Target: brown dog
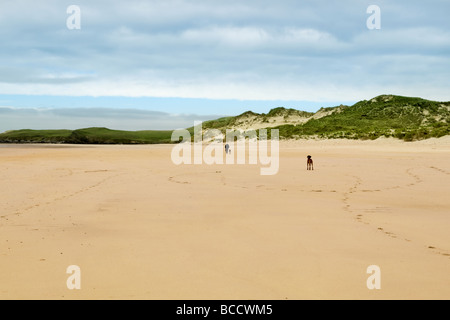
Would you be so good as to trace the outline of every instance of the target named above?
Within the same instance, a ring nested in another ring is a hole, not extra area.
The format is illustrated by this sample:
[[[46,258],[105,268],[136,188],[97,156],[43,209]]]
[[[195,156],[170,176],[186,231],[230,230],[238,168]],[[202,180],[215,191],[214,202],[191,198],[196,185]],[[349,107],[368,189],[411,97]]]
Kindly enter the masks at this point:
[[[311,156],[309,154],[307,157],[307,170],[314,170],[313,165],[313,161]]]

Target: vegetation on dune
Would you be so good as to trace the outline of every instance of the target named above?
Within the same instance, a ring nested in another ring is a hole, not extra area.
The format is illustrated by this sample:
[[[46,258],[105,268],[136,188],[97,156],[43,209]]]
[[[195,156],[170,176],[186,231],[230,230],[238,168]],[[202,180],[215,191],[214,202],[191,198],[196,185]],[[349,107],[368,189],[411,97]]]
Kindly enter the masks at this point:
[[[34,130],[24,129],[22,130],[15,130],[6,132],[0,134],[0,142],[5,143],[62,143],[66,141],[73,131],[69,130]]]
[[[304,123],[295,125],[291,124],[280,125],[271,129],[279,129],[280,138],[285,139],[307,138],[316,137],[320,138],[375,139],[382,137],[393,137],[407,141],[419,140],[434,137],[441,137],[450,134],[450,102],[439,102],[416,98],[388,95],[382,95],[370,100],[361,101],[351,106],[342,105],[335,107],[322,108],[314,114],[293,109],[277,108],[272,110],[267,114],[251,114],[262,118],[265,123],[272,117],[293,115],[310,118]],[[235,118],[235,122],[243,116],[243,114]],[[203,128],[209,128],[206,124]]]
[[[266,114],[268,115],[262,114],[263,116],[272,117],[282,116],[283,117],[295,116],[304,117],[309,117],[314,115],[314,113],[304,111],[300,111],[295,109],[290,108],[288,109],[283,107],[280,107],[272,109]]]
[[[172,131],[127,131],[113,130],[105,128],[88,128],[71,131],[72,130],[16,130],[0,134],[0,142],[7,143],[61,143],[84,144],[146,144],[171,143],[171,137]]]
[[[202,123],[202,128],[212,129],[225,130],[225,128],[229,128],[230,127],[234,124],[236,117],[224,117],[222,118],[218,118],[220,119],[206,121]],[[186,129],[190,132],[190,133],[193,137],[194,133],[194,127],[190,127]]]
[[[129,131],[113,130],[105,128],[90,128],[86,129],[74,130],[68,138],[66,142],[68,143],[107,144],[148,144],[171,143],[171,139],[172,131]]]
[[[336,107],[336,112],[318,119],[312,119],[302,125],[296,126],[287,125],[278,127],[281,136],[285,138],[317,136],[323,138],[375,139],[382,136],[399,138],[408,141],[419,140],[434,137],[440,137],[450,134],[450,103],[435,102],[418,98],[412,98],[396,96],[380,96],[368,101],[361,101],[350,107]]]

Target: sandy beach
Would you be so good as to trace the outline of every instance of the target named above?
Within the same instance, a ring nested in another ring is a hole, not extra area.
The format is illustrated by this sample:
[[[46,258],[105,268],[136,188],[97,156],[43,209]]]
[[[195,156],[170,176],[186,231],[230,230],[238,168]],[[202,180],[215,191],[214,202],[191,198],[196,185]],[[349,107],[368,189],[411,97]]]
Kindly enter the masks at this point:
[[[171,162],[171,145],[124,146],[0,145],[0,299],[450,299],[450,137],[410,143],[389,139],[370,141],[281,141],[279,173],[272,176],[261,176],[259,165],[176,165]],[[81,290],[68,290],[66,267],[77,264],[81,270]],[[368,276],[367,267],[378,265],[381,271],[381,289],[369,290],[366,284]],[[314,171],[306,171],[306,157],[309,153],[314,157]]]

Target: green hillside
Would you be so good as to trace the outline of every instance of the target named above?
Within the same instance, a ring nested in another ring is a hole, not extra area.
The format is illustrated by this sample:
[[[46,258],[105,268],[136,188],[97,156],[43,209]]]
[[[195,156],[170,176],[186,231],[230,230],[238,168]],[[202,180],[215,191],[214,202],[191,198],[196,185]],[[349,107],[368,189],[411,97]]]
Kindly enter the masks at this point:
[[[312,119],[300,126],[294,126],[286,125],[277,127],[280,131],[280,136],[287,138],[315,136],[329,138],[374,139],[381,137],[394,137],[408,141],[444,136],[450,134],[450,102],[438,102],[417,98],[383,95],[367,101],[361,101],[350,107],[346,106],[341,106],[321,111],[329,111],[329,115],[316,119]]]
[[[16,130],[0,134],[0,142],[5,143],[62,143],[85,144],[148,144],[171,143],[171,137],[172,131],[129,131],[113,130],[105,128],[88,128],[71,131],[72,130]]]
[[[34,130],[24,129],[22,130],[17,130],[9,131],[0,134],[0,142],[3,143],[62,143],[66,141],[73,131],[69,130]]]
[[[67,140],[67,143],[78,143],[101,144],[148,144],[171,143],[171,139],[172,131],[154,131],[150,130],[144,131],[127,131],[113,130],[105,128],[89,128],[87,129],[81,129],[73,131]]]

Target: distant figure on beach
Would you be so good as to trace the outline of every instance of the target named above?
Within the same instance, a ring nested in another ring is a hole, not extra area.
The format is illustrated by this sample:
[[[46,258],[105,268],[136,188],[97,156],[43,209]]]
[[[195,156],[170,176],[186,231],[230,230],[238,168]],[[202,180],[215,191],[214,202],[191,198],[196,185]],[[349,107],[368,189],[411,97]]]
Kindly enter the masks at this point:
[[[313,161],[311,156],[309,154],[307,157],[307,170],[314,170],[313,165]]]
[[[230,150],[230,148],[229,144],[226,144],[225,146],[225,150],[226,154],[228,154]]]

